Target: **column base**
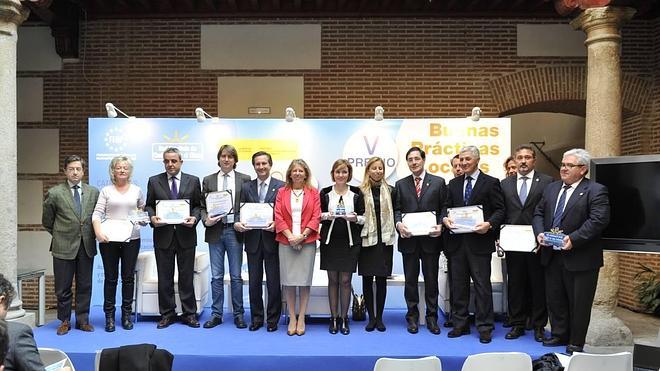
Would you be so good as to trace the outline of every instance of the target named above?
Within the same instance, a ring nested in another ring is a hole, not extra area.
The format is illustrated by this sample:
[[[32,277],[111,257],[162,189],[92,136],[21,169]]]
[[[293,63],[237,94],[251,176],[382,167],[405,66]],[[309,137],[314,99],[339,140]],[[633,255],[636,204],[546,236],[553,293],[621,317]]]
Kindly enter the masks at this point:
[[[633,346],[633,338],[631,330],[625,325],[623,321],[614,315],[612,311],[605,310],[594,307],[592,310],[589,328],[586,338],[586,342],[589,346],[589,349],[608,347],[629,347]],[[594,350],[594,352],[599,353],[599,351]]]

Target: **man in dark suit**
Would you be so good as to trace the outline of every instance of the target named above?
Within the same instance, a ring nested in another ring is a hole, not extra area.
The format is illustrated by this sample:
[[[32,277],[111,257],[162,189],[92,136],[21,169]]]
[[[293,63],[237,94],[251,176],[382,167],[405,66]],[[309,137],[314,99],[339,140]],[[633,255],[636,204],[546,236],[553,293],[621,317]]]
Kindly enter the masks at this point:
[[[76,328],[86,332],[91,332],[95,330],[89,322],[89,312],[91,299],[93,260],[97,252],[95,234],[92,225],[91,216],[99,196],[99,190],[82,182],[85,169],[85,162],[80,156],[72,155],[65,158],[64,163],[64,171],[67,181],[49,189],[44,200],[42,218],[42,224],[52,237],[50,248],[53,258],[54,287],[57,300],[57,316],[61,323],[56,330],[58,335],[69,333],[73,298],[72,287],[74,276],[76,281]]]
[[[544,338],[544,328],[548,320],[547,309],[545,297],[545,285],[543,269],[540,263],[540,257],[537,251],[531,252],[523,252],[507,251],[506,256],[508,291],[509,321],[512,329],[505,335],[505,339],[515,339],[525,334],[526,318],[530,316],[534,331],[535,340],[541,342]],[[552,177],[535,171],[536,154],[534,149],[526,144],[516,147],[513,157],[517,166],[517,173],[504,179],[501,183],[506,209],[505,224],[522,225],[531,225],[535,208],[540,200],[546,186],[553,181]],[[531,308],[527,308],[527,300],[531,298]]]
[[[491,342],[494,319],[492,296],[492,288],[490,280],[491,268],[491,255],[495,250],[495,240],[500,226],[504,219],[504,203],[499,180],[482,172],[478,168],[480,157],[479,149],[474,146],[467,146],[460,149],[459,157],[464,174],[449,181],[447,200],[442,212],[444,225],[451,230],[456,228],[453,220],[449,218],[447,209],[466,206],[481,205],[484,221],[475,225],[472,233],[449,235],[445,250],[451,265],[452,320],[455,327],[447,334],[451,338],[469,334],[468,310],[470,285],[470,277],[474,283],[476,311],[475,322],[479,335],[480,342],[487,343]]]
[[[590,320],[591,309],[596,289],[599,270],[603,263],[603,254],[600,238],[610,219],[610,207],[607,188],[586,178],[591,157],[585,149],[573,149],[564,153],[560,170],[560,180],[547,186],[541,200],[535,210],[533,221],[534,232],[541,247],[541,263],[545,268],[546,291],[552,336],[544,341],[544,345],[549,346],[567,345],[566,353],[582,352]],[[546,244],[543,233],[558,228],[564,235],[562,247],[553,247]]]
[[[24,324],[16,322],[6,322],[5,333],[0,333],[0,337],[4,337],[4,343],[0,345],[0,371],[2,370],[3,363],[6,371],[11,371],[17,370],[22,371],[32,371],[43,370],[44,366],[41,361],[31,328]],[[15,290],[9,281],[0,273],[0,322],[4,325],[4,320],[10,305],[15,295]]]
[[[183,161],[180,151],[176,148],[170,147],[163,152],[163,160],[165,172],[148,178],[147,195],[145,210],[149,213],[153,230],[153,240],[158,276],[158,296],[161,319],[157,325],[158,329],[166,328],[176,320],[176,306],[174,290],[174,269],[175,257],[178,267],[178,291],[182,309],[181,321],[188,326],[195,328],[199,327],[199,323],[196,317],[197,308],[193,283],[195,252],[197,242],[196,225],[201,218],[200,209],[201,192],[199,179],[195,176],[181,172]],[[166,224],[156,213],[156,206],[159,200],[177,200],[189,200],[189,216],[180,224]]]
[[[235,220],[234,227],[238,232],[242,232],[248,261],[249,281],[249,291],[251,322],[248,330],[255,331],[264,325],[264,305],[262,297],[262,284],[264,269],[266,273],[267,299],[266,312],[267,332],[277,331],[277,326],[281,313],[282,304],[279,271],[279,263],[278,246],[275,241],[274,222],[264,229],[251,229],[240,222]],[[252,163],[258,178],[247,183],[243,183],[241,193],[241,204],[248,203],[267,203],[274,204],[278,189],[284,186],[285,182],[271,177],[272,160],[271,155],[263,151],[259,151],[252,155]]]
[[[418,333],[419,313],[418,305],[419,301],[418,284],[419,268],[421,263],[425,286],[426,316],[426,326],[432,334],[440,334],[440,329],[437,322],[438,312],[438,282],[439,256],[441,249],[442,241],[438,238],[441,233],[440,213],[446,197],[446,186],[443,178],[427,173],[424,168],[425,162],[425,153],[420,147],[411,147],[406,154],[406,161],[412,174],[397,181],[395,187],[394,213],[396,228],[399,233],[398,248],[402,255],[405,279],[404,294],[407,306],[406,320],[408,324],[407,329],[409,333]],[[403,221],[405,213],[434,212],[436,220],[436,224],[427,235],[413,235]]]
[[[240,204],[242,184],[250,181],[250,176],[235,171],[238,160],[238,152],[233,146],[225,144],[221,146],[217,154],[218,165],[221,171],[208,175],[203,179],[202,190],[203,195],[201,212],[203,222],[206,227],[205,240],[209,245],[210,260],[212,276],[211,284],[212,294],[212,317],[204,323],[204,328],[212,328],[222,323],[224,300],[224,288],[225,254],[226,253],[229,267],[232,305],[235,326],[240,329],[247,327],[244,318],[243,295],[243,281],[241,276],[242,258],[241,237],[236,232],[233,227]],[[206,197],[209,193],[218,191],[230,191],[233,207],[227,215],[210,215],[206,206]]]

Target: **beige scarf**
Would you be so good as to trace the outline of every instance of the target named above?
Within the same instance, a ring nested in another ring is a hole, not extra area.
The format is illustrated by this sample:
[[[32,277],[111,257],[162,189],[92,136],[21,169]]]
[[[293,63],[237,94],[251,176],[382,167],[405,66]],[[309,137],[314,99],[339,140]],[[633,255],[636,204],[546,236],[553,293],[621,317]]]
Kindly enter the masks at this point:
[[[376,215],[371,189],[363,190],[365,207],[365,223],[361,233],[363,247],[373,246],[378,243],[377,226],[376,218],[380,217],[381,223],[381,240],[387,245],[393,245],[395,236],[394,222],[391,196],[389,188],[385,182],[382,182],[380,186],[380,215]]]

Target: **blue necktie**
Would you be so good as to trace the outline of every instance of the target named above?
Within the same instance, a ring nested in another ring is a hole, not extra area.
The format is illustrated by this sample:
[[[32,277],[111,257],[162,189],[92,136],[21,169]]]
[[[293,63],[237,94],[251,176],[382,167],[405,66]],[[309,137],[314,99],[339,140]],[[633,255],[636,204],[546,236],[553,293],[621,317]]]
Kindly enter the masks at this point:
[[[266,190],[265,188],[266,184],[265,182],[261,182],[260,185],[258,195],[260,204],[265,202]]]
[[[80,186],[76,185],[73,187],[74,191],[74,202],[75,210],[78,216],[81,216],[82,212],[81,197],[79,191]]]
[[[526,181],[529,178],[525,176],[521,177],[521,178],[523,182],[520,189],[519,197],[522,205],[524,205],[527,197],[528,195],[528,193]]]
[[[570,185],[565,185],[560,196],[555,212],[553,218],[552,228],[558,228],[560,225],[561,220],[565,205],[566,197],[567,190],[570,188]]]
[[[468,205],[469,200],[472,192],[472,185],[471,183],[472,179],[469,175],[468,177],[466,177],[467,184],[466,185],[464,195],[464,205]]]

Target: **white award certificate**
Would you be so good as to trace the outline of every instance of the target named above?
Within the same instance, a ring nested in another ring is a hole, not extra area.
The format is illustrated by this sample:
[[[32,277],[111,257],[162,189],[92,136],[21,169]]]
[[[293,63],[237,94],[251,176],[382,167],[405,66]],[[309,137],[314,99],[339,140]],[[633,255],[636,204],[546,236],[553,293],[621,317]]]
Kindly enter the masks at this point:
[[[404,213],[402,216],[402,222],[413,236],[427,236],[437,224],[436,213],[428,211],[430,212],[426,212]]]
[[[101,222],[101,231],[105,234],[109,241],[114,242],[128,242],[132,234],[134,224],[127,220],[113,219],[107,219]]]
[[[212,217],[229,214],[232,210],[233,204],[232,199],[232,195],[230,191],[218,191],[214,192],[211,192],[206,195],[206,208],[209,216]]]
[[[273,206],[269,203],[246,203],[241,206],[240,215],[240,222],[249,228],[260,229],[267,228],[269,224],[273,221]]]
[[[536,247],[536,239],[531,225],[503,225],[500,231],[500,245],[506,252],[532,252]]]
[[[450,231],[455,234],[472,233],[474,232],[474,227],[478,224],[484,222],[483,215],[482,205],[472,205],[474,206],[469,206],[453,208],[448,208],[448,217],[454,222],[454,227]]]
[[[156,216],[160,217],[162,222],[168,224],[180,224],[184,223],[186,218],[190,217],[190,201],[186,199],[180,199],[176,200],[156,200]]]

